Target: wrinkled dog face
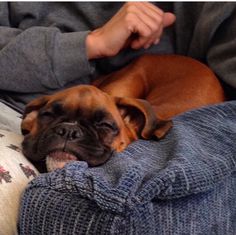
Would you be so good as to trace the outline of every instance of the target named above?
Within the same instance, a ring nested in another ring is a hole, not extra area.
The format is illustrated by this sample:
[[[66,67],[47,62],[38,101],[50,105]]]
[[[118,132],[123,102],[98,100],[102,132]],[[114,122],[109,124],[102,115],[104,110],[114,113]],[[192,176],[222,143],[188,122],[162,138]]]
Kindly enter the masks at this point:
[[[22,132],[25,138],[22,144],[24,155],[33,162],[46,162],[48,171],[63,167],[67,162],[76,160],[85,161],[91,166],[97,166],[107,161],[114,151],[121,151],[125,149],[129,143],[141,136],[148,139],[155,132],[158,127],[158,121],[149,106],[141,101],[111,97],[93,86],[77,86],[58,93],[54,95],[42,97],[31,102],[26,108],[22,124]]]
[[[110,156],[113,150],[111,147],[112,142],[119,133],[119,129],[113,118],[104,110],[94,110],[94,112],[90,112],[89,110],[78,110],[67,112],[61,103],[55,101],[50,108],[43,108],[39,111],[37,119],[38,127],[37,135],[33,138],[29,136],[26,136],[23,144],[24,153],[30,158],[35,161],[44,159],[46,155],[49,170],[63,166],[65,161],[76,160],[80,160],[87,161],[91,166],[98,165],[106,161]]]

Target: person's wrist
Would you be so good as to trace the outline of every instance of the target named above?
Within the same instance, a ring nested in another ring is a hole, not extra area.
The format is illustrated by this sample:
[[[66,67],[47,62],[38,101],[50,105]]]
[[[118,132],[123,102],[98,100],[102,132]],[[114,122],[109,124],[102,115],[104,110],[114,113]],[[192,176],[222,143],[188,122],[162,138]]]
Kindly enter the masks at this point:
[[[100,52],[104,51],[101,49],[102,45],[101,40],[99,36],[100,35],[97,35],[96,31],[91,31],[87,36],[86,40],[86,44],[87,56],[89,60],[91,59],[95,59],[99,58],[104,57],[103,53]]]
[[[94,59],[96,58],[96,54],[94,46],[94,41],[92,35],[91,37],[91,33],[89,33],[86,38],[86,42],[84,43],[86,43],[86,47],[87,55],[88,59]]]

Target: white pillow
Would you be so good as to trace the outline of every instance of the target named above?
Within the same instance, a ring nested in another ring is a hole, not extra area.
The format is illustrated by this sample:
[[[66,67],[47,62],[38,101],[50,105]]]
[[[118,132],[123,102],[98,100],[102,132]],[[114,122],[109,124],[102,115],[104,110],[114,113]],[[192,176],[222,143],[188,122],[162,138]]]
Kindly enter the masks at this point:
[[[23,136],[10,132],[4,130],[0,130],[0,235],[10,235],[17,234],[17,228],[16,230],[19,206],[21,195],[28,183],[30,181],[39,173],[32,164],[22,155],[21,150],[21,143],[23,139]]]

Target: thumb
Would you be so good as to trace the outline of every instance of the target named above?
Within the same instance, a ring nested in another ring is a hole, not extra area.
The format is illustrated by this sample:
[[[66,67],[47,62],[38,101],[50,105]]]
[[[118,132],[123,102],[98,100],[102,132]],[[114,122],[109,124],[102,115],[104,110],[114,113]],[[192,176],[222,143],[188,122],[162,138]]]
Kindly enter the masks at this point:
[[[173,13],[167,12],[168,13],[164,13],[163,26],[166,27],[170,26],[171,25],[175,22],[176,18],[176,17]]]

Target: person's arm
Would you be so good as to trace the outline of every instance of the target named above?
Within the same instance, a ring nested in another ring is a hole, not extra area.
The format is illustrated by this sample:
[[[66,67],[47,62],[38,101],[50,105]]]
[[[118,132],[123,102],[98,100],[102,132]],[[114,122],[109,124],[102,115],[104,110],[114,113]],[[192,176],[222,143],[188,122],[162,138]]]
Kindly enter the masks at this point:
[[[0,86],[0,90],[17,92],[30,93],[43,92],[50,89],[57,89],[74,80],[92,74],[93,68],[88,60],[85,42],[88,32],[89,31],[68,33],[61,33],[59,29],[55,27],[34,27],[24,30],[19,29],[10,5],[10,3],[0,3]]]
[[[5,13],[4,18],[0,18],[0,41],[2,41],[0,51],[0,90],[29,93],[39,92],[43,92],[50,89],[55,89],[62,88],[67,84],[75,80],[93,74],[93,68],[88,60],[92,59],[116,55],[122,49],[126,46],[130,46],[136,49],[143,47],[147,47],[158,42],[162,33],[163,28],[173,23],[175,19],[174,15],[169,13],[165,14],[161,10],[149,3],[127,3],[118,11],[116,15],[103,26],[91,32],[87,31],[67,33],[61,33],[58,28],[50,27],[32,27],[23,31],[16,28],[12,28],[9,22],[1,23],[2,19],[11,18]],[[3,3],[5,6],[5,12],[8,11],[7,3]],[[137,37],[131,40],[131,36],[135,33]]]
[[[58,28],[42,27],[33,27],[24,31],[1,26],[0,29],[0,37],[5,43],[0,51],[0,89],[21,92],[41,92],[48,89],[57,89],[74,80],[92,73],[92,68],[88,62],[85,44],[85,39],[88,33],[89,32],[61,33]]]

